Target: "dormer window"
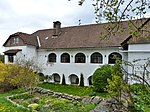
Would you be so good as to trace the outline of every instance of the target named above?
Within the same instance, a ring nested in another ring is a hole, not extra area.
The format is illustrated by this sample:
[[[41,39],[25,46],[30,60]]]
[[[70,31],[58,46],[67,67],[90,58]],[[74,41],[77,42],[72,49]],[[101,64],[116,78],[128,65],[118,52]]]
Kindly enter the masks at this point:
[[[13,39],[12,37],[12,45],[15,45],[19,43],[19,38],[18,37],[14,37]]]

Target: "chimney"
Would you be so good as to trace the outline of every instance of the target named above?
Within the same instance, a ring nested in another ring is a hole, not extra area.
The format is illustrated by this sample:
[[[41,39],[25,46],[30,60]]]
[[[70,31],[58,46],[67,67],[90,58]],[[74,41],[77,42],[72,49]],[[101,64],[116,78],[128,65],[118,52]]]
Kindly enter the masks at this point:
[[[54,29],[53,36],[59,36],[61,32],[61,22],[57,21],[55,22],[53,22],[53,27]]]

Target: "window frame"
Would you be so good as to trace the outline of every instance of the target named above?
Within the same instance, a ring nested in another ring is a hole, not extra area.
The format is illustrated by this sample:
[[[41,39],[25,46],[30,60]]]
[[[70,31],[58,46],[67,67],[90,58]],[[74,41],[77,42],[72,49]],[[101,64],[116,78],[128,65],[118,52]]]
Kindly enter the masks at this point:
[[[54,53],[50,53],[48,56],[48,62],[52,63],[56,63],[56,59],[57,55]],[[51,56],[51,57],[50,58],[50,56]]]
[[[94,64],[102,64],[103,62],[103,58],[102,54],[98,52],[94,52],[91,56],[90,58],[90,62]]]
[[[61,56],[61,63],[70,63],[70,55],[67,53],[63,53]]]
[[[122,60],[122,55],[121,54],[117,52],[112,52],[114,53],[110,53],[108,57],[108,64],[115,64],[116,63],[116,59],[113,57],[115,56],[121,60]]]
[[[75,56],[75,63],[86,63],[86,57],[84,53],[77,53]]]
[[[19,42],[19,37],[13,37],[12,40],[11,44],[13,45],[17,45]]]

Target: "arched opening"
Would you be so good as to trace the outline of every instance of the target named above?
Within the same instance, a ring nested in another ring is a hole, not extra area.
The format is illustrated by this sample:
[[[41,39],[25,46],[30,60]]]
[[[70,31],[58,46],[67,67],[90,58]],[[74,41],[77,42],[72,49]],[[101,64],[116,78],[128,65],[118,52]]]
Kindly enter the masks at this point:
[[[103,63],[103,59],[102,54],[101,54],[97,52],[96,52],[92,54],[91,57],[91,63]]]
[[[108,58],[109,58],[109,59],[108,63],[111,64],[115,64],[116,62],[116,60],[119,60],[117,59],[122,60],[122,58],[121,54],[117,53],[118,52],[114,52],[110,54]]]
[[[44,81],[44,74],[42,73],[37,73],[37,74],[39,77],[39,81]]]
[[[56,62],[56,54],[54,53],[52,53],[48,55],[48,62]]]
[[[60,83],[60,75],[56,73],[55,73],[52,75],[54,82],[59,83]]]
[[[69,77],[70,79],[70,83],[73,84],[79,84],[79,79],[77,75],[73,74],[72,73]]]
[[[91,75],[88,79],[89,85],[93,85],[93,82],[92,77]]]
[[[75,63],[85,63],[86,62],[86,58],[84,54],[82,53],[77,53],[75,56]]]
[[[63,53],[61,56],[61,63],[70,63],[70,55],[67,53]]]

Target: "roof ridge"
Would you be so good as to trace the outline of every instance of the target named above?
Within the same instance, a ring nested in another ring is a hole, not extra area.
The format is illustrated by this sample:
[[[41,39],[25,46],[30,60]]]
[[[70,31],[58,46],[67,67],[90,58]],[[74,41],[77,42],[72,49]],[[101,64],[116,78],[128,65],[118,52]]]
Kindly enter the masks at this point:
[[[110,24],[110,22],[106,22],[102,23],[94,23],[88,24],[78,25],[74,26],[76,25],[72,26],[67,26],[61,27],[61,29],[70,28],[81,27],[92,26],[99,25]],[[53,28],[44,28],[46,29],[41,29],[36,31],[31,34],[29,35],[31,35],[40,31],[53,30]],[[150,19],[150,18],[143,18],[139,19],[135,19],[130,21],[134,21],[146,19]],[[128,22],[130,20],[125,20],[123,21],[119,21],[122,22]]]

